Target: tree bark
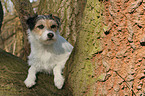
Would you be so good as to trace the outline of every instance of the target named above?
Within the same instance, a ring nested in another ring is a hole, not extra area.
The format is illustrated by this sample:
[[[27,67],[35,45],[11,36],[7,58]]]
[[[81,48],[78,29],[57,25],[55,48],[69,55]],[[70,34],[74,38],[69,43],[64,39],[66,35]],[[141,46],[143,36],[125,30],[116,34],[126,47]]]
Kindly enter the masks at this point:
[[[29,0],[24,0],[26,1],[22,0],[12,0],[13,3],[17,12],[21,22],[22,26],[24,30],[25,33],[28,28],[26,27],[28,27],[26,23],[26,19],[29,17],[34,15],[34,12],[31,4]]]
[[[1,28],[3,20],[3,14],[4,16],[3,11],[2,5],[0,0],[0,34],[1,32]]]
[[[73,96],[131,96],[145,96],[145,72],[144,74],[145,66],[145,57],[144,59],[145,54],[144,49],[145,51],[145,41],[144,30],[145,26],[144,19],[144,1],[140,0],[135,1],[129,0],[126,1],[122,0],[118,1],[114,0],[106,1],[92,0],[88,0],[85,8],[84,15],[82,22],[82,27],[80,32],[72,55],[70,59],[67,63],[66,69],[67,85],[69,86],[70,90],[73,94]]]
[[[98,1],[94,0],[88,0],[86,5],[82,22],[82,26],[78,35],[75,47],[69,61],[67,63],[65,71],[67,79],[67,83],[71,92],[73,93],[73,96],[95,96],[96,83],[97,79],[96,77],[97,65],[98,62],[93,61],[95,55],[101,53],[103,50],[103,45],[100,38],[102,38],[103,33],[102,22],[100,22],[104,19],[102,18],[103,8],[103,4]]]
[[[0,33],[1,35],[1,30],[3,19],[4,14],[3,13],[3,9],[1,1],[0,2]],[[3,48],[3,45],[4,43],[0,34],[0,48]]]

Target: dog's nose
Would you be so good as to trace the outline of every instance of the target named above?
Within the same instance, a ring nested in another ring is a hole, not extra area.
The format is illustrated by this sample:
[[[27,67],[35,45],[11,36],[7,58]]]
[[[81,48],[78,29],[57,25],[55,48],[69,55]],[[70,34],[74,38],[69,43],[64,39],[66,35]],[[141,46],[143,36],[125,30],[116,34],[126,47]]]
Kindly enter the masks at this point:
[[[50,39],[54,37],[54,34],[53,33],[48,33],[47,35],[49,39],[50,37]]]

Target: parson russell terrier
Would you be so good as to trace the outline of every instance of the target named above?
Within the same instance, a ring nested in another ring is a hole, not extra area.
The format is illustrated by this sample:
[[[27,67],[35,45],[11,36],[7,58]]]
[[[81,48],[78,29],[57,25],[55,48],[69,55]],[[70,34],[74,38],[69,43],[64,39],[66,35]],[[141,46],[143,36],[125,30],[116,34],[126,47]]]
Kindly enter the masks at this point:
[[[64,78],[62,75],[62,70],[65,66],[65,64],[68,59],[70,54],[71,54],[73,47],[70,43],[65,40],[59,33],[60,19],[57,17],[51,14],[49,15],[38,15],[31,17],[30,16],[27,20],[28,30],[28,39],[30,43],[31,47],[31,52],[29,56],[28,57],[28,64],[31,66],[28,71],[28,75],[25,81],[24,82],[26,86],[27,87],[29,88],[35,85],[36,75],[37,72],[41,72],[52,73],[54,74],[54,82],[55,86],[59,89],[61,89],[64,83]]]

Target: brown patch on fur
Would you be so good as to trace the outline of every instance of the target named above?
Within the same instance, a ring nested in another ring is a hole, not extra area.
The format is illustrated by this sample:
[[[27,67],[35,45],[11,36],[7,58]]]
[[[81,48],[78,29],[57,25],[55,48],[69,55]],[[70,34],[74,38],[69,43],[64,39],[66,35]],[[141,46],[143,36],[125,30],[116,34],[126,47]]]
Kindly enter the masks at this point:
[[[31,31],[39,35],[43,35],[41,34],[46,30],[53,30],[51,31],[56,32],[58,28],[58,25],[54,20],[42,19],[43,20],[39,20],[36,24],[33,30]],[[42,25],[45,27],[42,29],[38,28],[38,26],[39,26]],[[51,28],[52,25],[55,25],[57,27],[55,28]]]

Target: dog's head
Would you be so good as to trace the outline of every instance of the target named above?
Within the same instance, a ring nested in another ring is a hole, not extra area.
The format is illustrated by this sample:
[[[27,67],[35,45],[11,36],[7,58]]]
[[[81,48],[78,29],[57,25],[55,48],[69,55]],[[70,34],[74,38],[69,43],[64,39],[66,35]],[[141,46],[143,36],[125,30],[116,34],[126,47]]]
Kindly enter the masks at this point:
[[[28,18],[26,24],[27,22],[28,27],[37,40],[38,40],[43,44],[49,45],[56,41],[57,39],[58,34],[59,36],[59,31],[58,31],[60,24],[60,19],[58,17],[54,16],[51,14],[49,15],[36,15],[32,17],[30,17]]]

